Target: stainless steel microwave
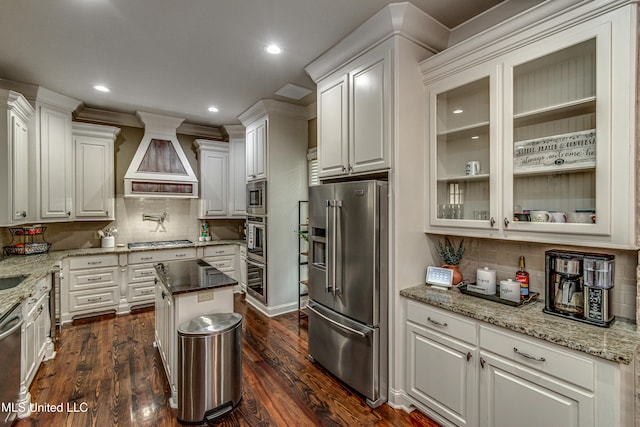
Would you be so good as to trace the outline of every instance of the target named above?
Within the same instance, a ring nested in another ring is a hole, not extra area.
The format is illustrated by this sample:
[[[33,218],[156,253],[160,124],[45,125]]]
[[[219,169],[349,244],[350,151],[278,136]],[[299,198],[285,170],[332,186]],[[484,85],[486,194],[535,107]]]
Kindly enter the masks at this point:
[[[266,192],[267,182],[263,180],[264,181],[256,181],[247,183],[247,215],[267,215],[267,198]]]

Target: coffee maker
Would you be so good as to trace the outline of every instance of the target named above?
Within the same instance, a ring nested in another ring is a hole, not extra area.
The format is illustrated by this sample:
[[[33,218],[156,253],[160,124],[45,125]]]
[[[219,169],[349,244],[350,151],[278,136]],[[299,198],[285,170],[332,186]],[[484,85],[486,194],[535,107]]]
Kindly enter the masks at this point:
[[[614,269],[615,259],[614,255],[556,250],[545,251],[546,282],[545,291],[545,307],[543,312],[600,326],[607,327],[615,320],[611,312],[611,292],[614,285]]]

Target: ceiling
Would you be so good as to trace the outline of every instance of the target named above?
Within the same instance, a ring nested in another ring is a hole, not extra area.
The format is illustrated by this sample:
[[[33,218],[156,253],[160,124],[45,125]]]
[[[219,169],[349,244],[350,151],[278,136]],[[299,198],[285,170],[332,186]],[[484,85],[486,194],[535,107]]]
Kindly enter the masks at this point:
[[[304,67],[385,6],[390,0],[30,0],[0,0],[0,78],[39,85],[82,101],[86,107],[129,113],[139,110],[182,117],[191,123],[214,126],[239,123],[237,116],[260,99],[271,98],[307,105],[316,100],[313,93],[296,102],[273,94],[289,82],[312,90],[316,87],[304,71]],[[453,28],[503,0],[411,0],[414,4],[448,27]],[[263,47],[272,42],[282,45],[283,53],[275,56],[266,53]],[[97,93],[92,87],[99,83],[112,88],[110,93]],[[208,106],[216,106],[220,112],[209,113]]]

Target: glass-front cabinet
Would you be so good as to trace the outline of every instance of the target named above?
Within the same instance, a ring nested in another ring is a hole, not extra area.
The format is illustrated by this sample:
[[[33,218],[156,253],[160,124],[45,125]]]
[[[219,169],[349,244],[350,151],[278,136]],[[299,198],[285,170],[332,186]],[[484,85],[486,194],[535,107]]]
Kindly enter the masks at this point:
[[[496,207],[495,174],[496,170],[495,159],[497,151],[496,140],[496,113],[494,92],[495,77],[488,68],[484,78],[475,73],[444,80],[432,88],[430,95],[430,110],[436,112],[431,117],[430,129],[432,139],[437,143],[430,145],[431,168],[435,173],[435,178],[429,184],[437,202],[431,205],[431,214],[436,224],[453,226],[464,223],[465,227],[486,228],[491,227],[491,213],[495,214]],[[461,84],[460,80],[468,80]]]
[[[474,50],[468,48],[466,66],[464,51],[443,52],[444,60],[437,55],[421,63],[429,110],[427,138],[429,156],[428,187],[428,233],[435,233],[610,247],[636,248],[636,153],[635,120],[636,76],[635,9],[634,5],[572,25],[563,31],[549,25],[548,34],[503,44],[501,52],[490,52],[490,47]]]

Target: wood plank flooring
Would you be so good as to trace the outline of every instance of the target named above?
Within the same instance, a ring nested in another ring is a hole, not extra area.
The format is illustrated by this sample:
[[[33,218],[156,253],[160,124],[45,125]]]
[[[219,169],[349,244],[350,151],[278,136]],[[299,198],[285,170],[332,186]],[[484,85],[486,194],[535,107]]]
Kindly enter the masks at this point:
[[[169,389],[157,349],[153,346],[154,336],[154,310],[145,310],[126,316],[108,316],[75,322],[63,330],[56,358],[42,365],[31,387],[32,400],[35,404],[55,406],[62,404],[63,412],[41,411],[17,422],[14,426],[179,426],[175,412],[168,405]],[[307,358],[307,329],[306,316],[299,320],[296,312],[269,319],[244,302],[238,294],[235,300],[235,310],[243,315],[243,399],[234,412],[220,421],[219,426],[417,426],[438,427],[436,423],[416,411],[409,414],[385,405],[373,410],[367,406],[364,400]]]

